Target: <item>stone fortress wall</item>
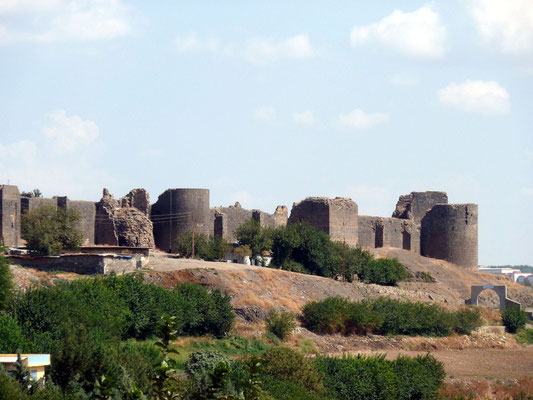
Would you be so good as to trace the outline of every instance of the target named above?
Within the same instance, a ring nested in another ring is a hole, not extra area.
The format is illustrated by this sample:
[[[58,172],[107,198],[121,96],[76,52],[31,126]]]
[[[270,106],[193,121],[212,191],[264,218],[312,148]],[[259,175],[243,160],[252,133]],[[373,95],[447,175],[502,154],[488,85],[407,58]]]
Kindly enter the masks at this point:
[[[464,266],[477,266],[478,243],[477,204],[448,204],[448,198],[445,192],[415,192],[400,196],[391,218],[385,217],[359,215],[357,203],[347,198],[310,197],[293,204],[289,218],[287,206],[280,206],[271,214],[258,210],[246,210],[237,203],[233,206],[209,208],[209,189],[194,189],[182,188],[168,189],[160,195],[155,203],[151,205],[148,193],[143,189],[134,189],[117,201],[105,188],[101,200],[97,202],[71,200],[66,197],[43,198],[29,197],[20,194],[16,186],[0,185],[0,239],[6,246],[21,246],[20,221],[22,212],[46,205],[76,209],[80,214],[85,244],[158,248],[165,251],[171,251],[178,234],[190,231],[223,238],[230,242],[235,242],[234,230],[252,217],[264,227],[280,227],[304,221],[329,235],[334,240],[345,242],[349,246],[367,248],[392,247],[400,248],[426,256],[446,260]]]

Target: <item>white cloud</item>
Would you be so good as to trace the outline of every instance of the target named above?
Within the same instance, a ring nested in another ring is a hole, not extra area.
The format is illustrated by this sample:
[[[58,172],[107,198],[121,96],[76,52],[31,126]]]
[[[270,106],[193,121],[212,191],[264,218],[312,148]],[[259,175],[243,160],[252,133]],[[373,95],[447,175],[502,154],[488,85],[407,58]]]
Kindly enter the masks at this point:
[[[516,54],[533,51],[533,2],[530,0],[468,0],[468,7],[475,21],[477,30],[484,39],[490,43],[496,44],[503,52]]]
[[[23,42],[32,42],[45,43],[71,41],[88,41],[110,39],[125,35],[131,32],[131,27],[127,17],[127,10],[120,0],[26,0],[19,1],[12,0],[5,0],[0,3],[0,44],[6,45]]]
[[[462,83],[451,82],[447,87],[441,89],[437,92],[439,99],[443,104],[466,111],[487,114],[504,114],[508,112],[510,108],[509,93],[495,81],[471,81],[469,80]]]
[[[389,116],[384,113],[367,113],[360,109],[357,108],[352,111],[345,114],[341,114],[337,117],[336,124],[339,129],[350,130],[363,130],[368,129],[374,126],[385,122],[389,120]]]
[[[81,148],[85,148],[93,143],[99,135],[99,130],[97,126],[93,121],[83,120],[78,116],[67,116],[65,110],[58,110],[46,115],[47,119],[47,124],[43,130],[44,134],[49,140],[58,153],[72,152]]]
[[[392,76],[390,80],[393,85],[398,86],[407,86],[407,87],[416,85],[419,83],[417,78],[406,74],[402,74],[398,73]]]
[[[306,111],[300,112],[296,112],[292,114],[292,121],[297,124],[308,125],[313,125],[316,123],[316,119],[314,114],[312,111],[308,110]]]
[[[18,185],[20,190],[30,190],[38,186],[47,196],[60,195],[66,195],[74,199],[89,199],[99,195],[100,188],[95,187],[94,182],[109,186],[116,181],[105,169],[105,163],[100,162],[100,151],[102,147],[98,141],[98,128],[93,121],[85,121],[78,116],[70,117],[63,111],[57,111],[47,115],[46,120],[39,135],[33,139],[26,138],[9,144],[0,144],[0,182],[6,182],[10,180],[11,184]],[[92,190],[97,190],[95,194]]]
[[[276,112],[275,108],[271,107],[268,107],[264,106],[266,107],[260,107],[254,110],[254,111],[253,115],[255,119],[262,121],[272,121],[276,116]]]
[[[271,64],[283,59],[303,59],[312,57],[317,53],[311,44],[307,35],[303,34],[277,40],[261,38],[253,38],[240,43],[235,43],[225,42],[216,36],[210,35],[200,35],[195,32],[191,32],[183,35],[178,35],[175,39],[175,45],[179,53],[208,53],[232,57],[241,58],[251,64],[261,66]]]
[[[261,39],[252,39],[247,41],[244,51],[244,56],[246,60],[252,64],[259,65],[269,64],[277,61],[280,59],[301,59],[313,57],[315,52],[307,36],[308,35],[298,35],[281,40]]]
[[[533,151],[526,151],[525,153],[525,157],[527,161],[533,161]]]
[[[439,16],[429,5],[425,5],[418,10],[411,12],[405,12],[400,10],[396,10],[390,15],[375,23],[364,26],[357,26],[352,29],[350,37],[353,46],[357,46],[368,43],[377,43],[387,47],[392,48],[409,55],[426,58],[440,58],[445,54],[446,31],[444,27],[440,22]]]

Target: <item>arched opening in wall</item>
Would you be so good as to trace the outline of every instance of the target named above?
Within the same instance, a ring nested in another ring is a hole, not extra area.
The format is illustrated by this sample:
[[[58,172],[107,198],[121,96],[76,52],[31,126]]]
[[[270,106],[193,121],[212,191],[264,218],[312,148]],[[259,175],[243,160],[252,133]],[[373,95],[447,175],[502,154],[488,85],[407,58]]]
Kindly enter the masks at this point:
[[[498,294],[493,290],[489,289],[486,289],[481,292],[478,296],[478,305],[483,306],[494,309],[499,309],[500,307],[500,298]]]
[[[377,225],[376,224],[375,231],[375,248],[379,248],[383,247],[383,226]]]
[[[411,249],[411,234],[408,232],[404,231],[403,233],[402,231],[402,249],[410,251]]]

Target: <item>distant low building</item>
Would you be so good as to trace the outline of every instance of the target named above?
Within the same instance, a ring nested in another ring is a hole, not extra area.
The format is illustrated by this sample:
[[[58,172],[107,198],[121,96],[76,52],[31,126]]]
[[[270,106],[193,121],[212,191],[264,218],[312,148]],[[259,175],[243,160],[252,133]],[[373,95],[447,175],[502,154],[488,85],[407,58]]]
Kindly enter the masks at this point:
[[[507,276],[510,280],[514,282],[523,283],[524,280],[528,280],[533,274],[529,273],[522,272],[520,269],[507,267],[496,268],[492,267],[486,267],[480,266],[478,270],[483,273],[487,273],[491,274]]]
[[[50,365],[50,354],[20,354],[21,359],[24,365],[29,369],[32,380],[37,381],[45,377],[45,367]],[[2,364],[7,371],[12,370],[18,358],[18,354],[0,354],[0,364]]]

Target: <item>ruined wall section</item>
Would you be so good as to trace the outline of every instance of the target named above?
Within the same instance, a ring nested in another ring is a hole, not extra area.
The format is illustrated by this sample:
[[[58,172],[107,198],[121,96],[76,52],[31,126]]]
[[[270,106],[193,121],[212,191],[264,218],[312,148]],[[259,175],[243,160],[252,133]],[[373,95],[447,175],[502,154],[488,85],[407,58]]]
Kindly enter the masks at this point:
[[[143,189],[134,189],[118,201],[111,195],[107,189],[104,189],[102,198],[96,206],[97,214],[95,226],[96,226],[96,235],[97,244],[154,248],[153,226],[149,212],[150,208],[149,195],[147,191]]]
[[[157,202],[151,206],[151,218],[154,225],[154,232],[155,246],[164,251],[171,251],[174,247],[174,243],[178,235],[192,230],[192,222],[194,218],[194,232],[212,235],[214,230],[213,226],[214,214],[210,212],[209,203],[209,189],[185,189],[168,189],[158,197]]]
[[[440,204],[434,206],[426,215],[422,220],[421,230],[422,234],[421,239],[421,254],[425,256],[445,260],[463,266],[478,266],[478,208],[477,204]]]
[[[236,202],[234,206],[224,207],[217,207],[213,209],[216,215],[215,226],[213,233],[215,236],[220,237],[231,243],[236,242],[236,240],[234,232],[239,226],[248,221],[253,217],[253,213],[251,210],[247,210],[241,207],[240,203]]]
[[[388,218],[372,216],[359,216],[358,222],[359,232],[359,246],[367,249],[371,248],[388,247],[400,248],[406,250],[420,254],[420,228],[414,221],[398,219],[399,218]]]
[[[327,233],[329,236],[329,199],[322,197],[309,197],[304,200],[293,204],[288,221],[288,225],[290,225],[302,222],[306,222],[318,230]]]
[[[0,185],[0,242],[7,246],[19,246],[21,243],[21,217],[20,194],[17,186],[11,185]]]
[[[436,204],[448,204],[448,198],[446,192],[434,191],[428,191],[424,192],[412,192],[409,194],[400,196],[395,209],[392,215],[393,218],[408,219],[414,220],[418,224],[420,224],[422,219],[429,210]]]
[[[343,241],[345,240],[348,245],[355,246],[358,244],[358,209],[357,204],[350,199],[338,197],[334,199],[319,197],[310,197],[298,203],[294,203],[291,212],[288,222],[288,225],[300,222],[306,222],[318,230],[327,233],[332,240]]]
[[[90,245],[95,243],[95,225],[96,207],[95,203],[90,201],[74,200],[70,200],[66,197],[66,208],[67,210],[71,209],[76,211],[80,216],[79,228],[83,234],[82,245]]]

